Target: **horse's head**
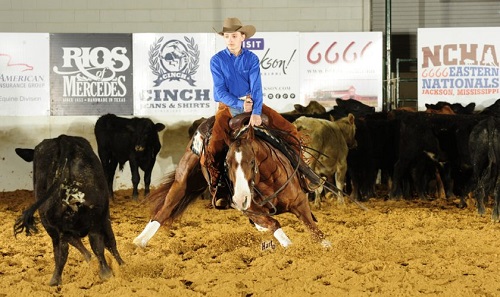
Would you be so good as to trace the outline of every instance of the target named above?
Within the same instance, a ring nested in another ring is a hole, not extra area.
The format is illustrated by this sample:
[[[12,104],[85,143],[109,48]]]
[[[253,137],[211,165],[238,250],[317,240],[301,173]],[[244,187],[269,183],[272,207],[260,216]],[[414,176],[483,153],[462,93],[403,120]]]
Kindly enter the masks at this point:
[[[245,131],[239,134],[237,138],[230,143],[228,152],[226,156],[226,166],[229,180],[230,180],[234,187],[232,202],[232,206],[237,209],[242,211],[249,208],[253,198],[254,192],[253,188],[257,178],[258,178],[258,168],[253,145],[254,135],[253,126],[248,125]]]

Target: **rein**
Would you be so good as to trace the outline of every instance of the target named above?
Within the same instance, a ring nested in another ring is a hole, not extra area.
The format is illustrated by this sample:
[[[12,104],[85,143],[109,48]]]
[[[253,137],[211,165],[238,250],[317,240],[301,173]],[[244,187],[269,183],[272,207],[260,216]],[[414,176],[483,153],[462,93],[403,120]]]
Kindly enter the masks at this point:
[[[294,176],[298,172],[300,163],[298,161],[294,168],[293,172],[287,179],[280,187],[279,189],[269,196],[265,197],[258,189],[255,185],[253,180],[253,189],[263,200],[259,202],[255,200],[255,197],[252,197],[252,202],[262,207],[266,204],[270,205],[271,209],[270,213],[264,213],[245,210],[242,212],[256,215],[260,215],[271,216],[276,215],[277,209],[275,205],[271,201],[279,195],[291,181]],[[258,131],[272,136],[272,134],[265,132],[271,130],[264,126],[261,127],[253,127]],[[243,132],[250,128],[250,125],[246,125],[246,126],[239,130],[235,137],[237,138],[240,137]],[[255,161],[254,168],[254,172],[258,172],[257,164]],[[266,143],[266,145],[272,147],[270,144]],[[302,147],[299,148],[302,150]]]
[[[299,164],[297,163],[292,174],[288,177],[284,184],[282,184],[280,188],[271,195],[267,197],[264,196],[258,189],[258,188],[254,186],[254,190],[261,198],[262,196],[262,201],[260,202],[255,201],[255,197],[252,197],[252,201],[258,205],[263,207],[268,202],[271,206],[272,210],[273,211],[268,214],[266,214],[271,216],[276,214],[277,210],[276,208],[271,202],[272,199],[276,198],[279,193],[284,190],[284,189],[291,181],[294,176],[297,172],[299,168]],[[256,164],[253,165],[256,166]]]

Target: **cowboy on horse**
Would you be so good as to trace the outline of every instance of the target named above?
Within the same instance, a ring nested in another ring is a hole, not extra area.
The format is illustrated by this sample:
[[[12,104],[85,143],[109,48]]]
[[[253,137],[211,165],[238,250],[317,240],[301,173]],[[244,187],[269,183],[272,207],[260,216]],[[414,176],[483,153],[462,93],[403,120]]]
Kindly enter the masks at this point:
[[[242,113],[251,113],[249,123],[253,126],[261,126],[263,113],[269,118],[269,128],[284,131],[285,141],[295,147],[299,156],[300,136],[294,125],[283,118],[280,114],[263,103],[263,97],[259,58],[252,52],[242,47],[243,41],[253,36],[257,30],[251,25],[243,25],[238,18],[227,18],[224,22],[222,31],[216,32],[223,37],[227,47],[217,53],[211,58],[210,67],[214,84],[214,99],[219,103],[210,137],[201,161],[202,165],[207,169],[209,178],[209,186],[212,197],[212,202],[215,208],[224,209],[229,206],[227,198],[229,194],[228,187],[221,178],[222,167],[227,139],[230,132],[229,121],[232,117]]]
[[[210,63],[214,84],[214,96],[219,105],[216,115],[206,120],[198,127],[176,169],[168,175],[164,183],[147,197],[152,206],[152,216],[150,221],[138,237],[133,240],[136,245],[144,247],[162,225],[170,226],[206,188],[208,180],[213,206],[218,209],[225,209],[231,206],[245,213],[258,227],[271,230],[282,246],[287,247],[291,242],[281,228],[279,222],[271,216],[285,212],[292,212],[303,221],[317,239],[326,247],[331,245],[316,225],[309,207],[306,193],[311,192],[325,182],[302,160],[300,136],[294,125],[289,122],[278,113],[264,104],[263,99],[259,59],[254,53],[242,48],[242,42],[255,34],[255,27],[248,25],[244,27],[237,18],[229,18],[224,21],[223,30],[217,33],[224,37],[227,47],[213,56]],[[227,161],[229,177],[221,178],[224,167],[224,160]],[[229,136],[234,131],[240,131],[239,136],[233,139]],[[250,174],[235,174],[235,168],[240,172],[246,172]],[[260,179],[262,170],[267,179]],[[244,141],[241,137],[241,130],[245,134]],[[235,128],[243,126],[247,127],[240,130]],[[259,127],[263,124],[267,127]]]

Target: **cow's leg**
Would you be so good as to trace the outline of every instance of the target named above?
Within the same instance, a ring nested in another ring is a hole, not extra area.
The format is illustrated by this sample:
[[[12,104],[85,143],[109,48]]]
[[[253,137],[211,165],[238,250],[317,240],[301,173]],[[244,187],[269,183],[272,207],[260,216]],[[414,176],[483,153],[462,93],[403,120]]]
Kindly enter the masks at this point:
[[[500,215],[499,211],[500,189],[500,182],[499,178],[500,178],[499,176],[496,181],[493,195],[494,203],[492,210],[492,214],[491,217],[493,222],[499,222]]]
[[[107,150],[101,147],[98,147],[98,153],[105,175],[110,197],[113,198],[113,182],[114,176],[118,163],[111,155]]]
[[[62,273],[67,260],[69,247],[68,243],[64,239],[60,238],[58,232],[53,230],[51,231],[47,230],[47,231],[51,237],[53,245],[54,256],[55,264],[55,268],[51,279],[49,283],[50,286],[56,286],[61,285],[62,281]]]
[[[124,262],[119,253],[116,246],[116,240],[111,226],[111,222],[108,214],[103,222],[103,228],[102,230],[104,238],[104,244],[105,246],[110,252],[114,257],[119,264],[121,266]]]
[[[99,262],[100,273],[100,277],[105,280],[110,278],[112,276],[112,272],[111,269],[107,263],[104,254],[104,236],[98,232],[89,232],[89,240],[91,247]]]
[[[491,216],[492,222],[499,222],[499,199],[500,199],[498,191],[496,189],[494,197],[494,204],[492,210],[492,214]]]
[[[450,166],[449,164],[445,164],[443,168],[439,167],[440,169],[440,173],[443,184],[444,192],[445,190],[446,199],[450,200],[455,198],[455,195],[453,191],[454,186],[453,183],[454,183]]]
[[[150,187],[151,181],[152,169],[153,169],[152,167],[144,170],[144,183],[145,187],[144,192],[144,196],[147,196],[150,192]]]
[[[477,188],[475,192],[475,193],[477,208],[479,215],[484,215],[485,211],[484,200],[485,192],[483,184],[478,184]]]
[[[337,201],[340,205],[345,203],[344,197],[345,179],[347,171],[347,165],[346,161],[341,161],[337,167],[336,173],[335,176],[336,187],[340,190],[337,194]]]
[[[321,209],[321,196],[323,192],[324,189],[323,186],[321,186],[316,189],[315,188],[313,195],[314,193],[314,206],[319,209],[320,207]]]
[[[113,186],[115,173],[118,166],[118,162],[114,159],[113,158],[109,160],[109,162],[104,169],[108,186],[109,194],[112,199],[114,199],[114,195]]]
[[[89,262],[91,258],[91,254],[86,248],[83,244],[80,238],[74,237],[69,237],[68,240],[68,242],[78,250],[84,257],[85,261]]]
[[[390,192],[389,198],[392,199],[401,199],[403,195],[402,182],[403,184],[403,177],[406,172],[410,162],[406,159],[400,158],[396,163],[394,167],[392,188]]]
[[[137,200],[139,195],[138,190],[138,185],[140,181],[139,168],[139,167],[136,160],[132,158],[129,160],[129,164],[131,171],[131,176],[133,187],[133,191],[132,196],[134,200]]]

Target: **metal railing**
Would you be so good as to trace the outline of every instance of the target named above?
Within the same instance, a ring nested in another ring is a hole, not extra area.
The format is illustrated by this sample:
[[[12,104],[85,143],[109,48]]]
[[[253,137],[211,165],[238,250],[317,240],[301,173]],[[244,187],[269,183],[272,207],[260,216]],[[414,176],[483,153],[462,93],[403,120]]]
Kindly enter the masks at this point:
[[[414,104],[417,104],[418,98],[401,98],[400,95],[400,83],[415,82],[417,82],[417,77],[411,78],[401,78],[400,75],[400,64],[405,63],[409,63],[414,65],[415,67],[417,64],[417,59],[403,59],[397,58],[396,61],[395,93],[396,97],[396,108],[402,106],[406,103],[410,102]]]

